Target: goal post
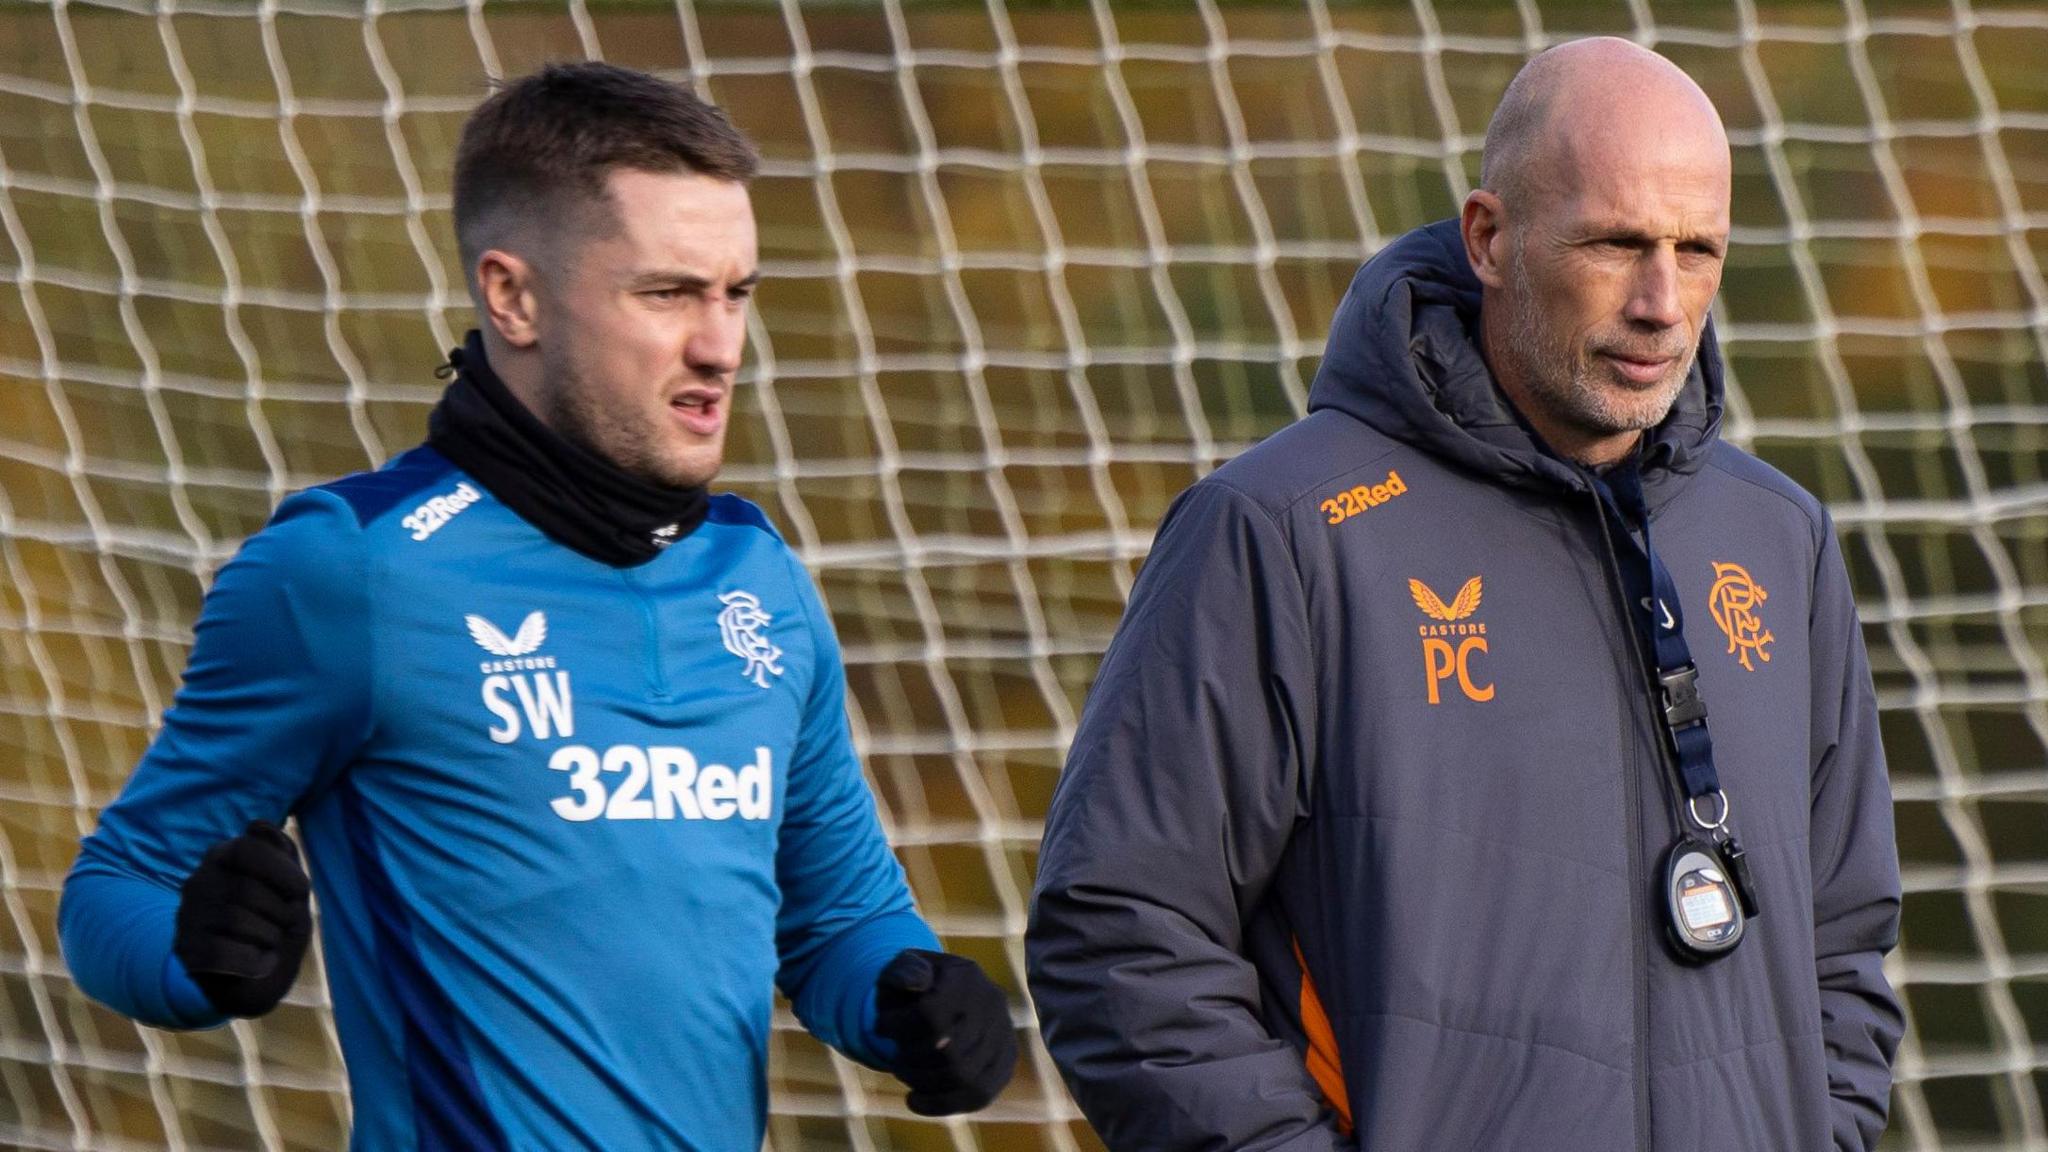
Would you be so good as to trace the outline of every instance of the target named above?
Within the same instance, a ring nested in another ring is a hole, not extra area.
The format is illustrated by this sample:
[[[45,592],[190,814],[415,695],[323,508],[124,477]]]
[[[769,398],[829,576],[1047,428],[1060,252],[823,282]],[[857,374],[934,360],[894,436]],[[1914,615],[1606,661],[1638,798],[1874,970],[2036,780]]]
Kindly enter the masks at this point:
[[[1573,35],[1621,34],[1670,55],[1714,96],[1735,149],[1734,230],[1717,316],[1732,377],[1726,432],[1823,498],[1842,534],[1878,685],[1905,879],[1904,945],[1887,963],[1910,1011],[1888,1148],[2048,1148],[2048,369],[2048,10],[1999,0],[1642,0],[1053,2],[720,0],[49,0],[0,3],[0,1144],[29,1148],[337,1148],[349,1103],[317,955],[282,1009],[205,1034],[142,1030],[90,1003],[70,981],[56,944],[56,898],[79,839],[124,781],[174,692],[209,579],[285,493],[378,463],[418,441],[440,386],[432,371],[472,322],[447,194],[456,137],[486,78],[584,56],[662,71],[727,108],[763,151],[754,193],[764,264],[724,482],[766,507],[819,578],[846,649],[853,721],[894,842],[934,926],[1010,990],[1026,1052],[1016,1083],[990,1111],[944,1123],[910,1116],[892,1083],[823,1049],[778,1013],[769,1140],[776,1148],[1096,1148],[1032,1032],[1020,944],[1040,826],[1086,689],[1167,501],[1189,482],[1301,414],[1335,304],[1359,261],[1408,228],[1452,214],[1474,180],[1489,109],[1528,53]]]

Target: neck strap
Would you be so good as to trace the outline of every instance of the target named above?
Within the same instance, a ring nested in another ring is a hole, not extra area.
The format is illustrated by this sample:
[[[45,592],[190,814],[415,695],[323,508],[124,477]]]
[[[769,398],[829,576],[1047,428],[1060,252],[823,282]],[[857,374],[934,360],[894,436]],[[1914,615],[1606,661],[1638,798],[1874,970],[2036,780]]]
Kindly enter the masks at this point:
[[[1638,470],[1633,458],[1603,474],[1592,475],[1604,512],[1621,531],[1617,535],[1617,558],[1625,589],[1641,635],[1647,637],[1649,651],[1661,692],[1661,723],[1689,803],[1713,796],[1721,798],[1721,815],[1726,811],[1713,758],[1707,708],[1697,689],[1697,670],[1685,638],[1683,605],[1674,580],[1652,546],[1648,511]]]

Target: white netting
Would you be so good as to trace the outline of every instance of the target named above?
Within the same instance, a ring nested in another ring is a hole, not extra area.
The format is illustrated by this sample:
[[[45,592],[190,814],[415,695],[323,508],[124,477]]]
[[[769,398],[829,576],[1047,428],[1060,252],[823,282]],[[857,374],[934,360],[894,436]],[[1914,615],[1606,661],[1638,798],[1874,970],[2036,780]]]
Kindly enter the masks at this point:
[[[1736,230],[1719,314],[1737,387],[1728,431],[1828,500],[1844,534],[1882,697],[1908,891],[1904,946],[1889,967],[1911,1005],[1891,1147],[2048,1149],[2048,540],[2048,284],[2048,14],[2037,5],[1840,2],[1103,4],[389,3],[165,2],[0,5],[0,1005],[0,1142],[31,1148],[327,1148],[341,1143],[348,1107],[317,965],[276,1015],[205,1035],[141,1031],[87,1002],[67,980],[54,935],[55,897],[80,835],[119,786],[176,684],[204,582],[284,492],[380,461],[417,440],[437,386],[428,371],[469,323],[445,195],[455,134],[486,73],[519,73],[548,58],[598,56],[689,78],[758,138],[768,162],[755,193],[766,273],[733,448],[732,486],[765,504],[818,571],[846,643],[859,734],[914,886],[947,941],[1020,987],[1020,933],[1040,820],[1083,694],[1165,502],[1184,484],[1299,413],[1331,312],[1357,260],[1403,229],[1452,213],[1475,171],[1487,112],[1527,51],[1588,31],[1634,36],[1687,66],[1722,106],[1737,151]],[[1011,1090],[988,1114],[941,1124],[910,1118],[888,1082],[823,1052],[782,1019],[771,1140],[778,1148],[1093,1148],[1036,1045]]]

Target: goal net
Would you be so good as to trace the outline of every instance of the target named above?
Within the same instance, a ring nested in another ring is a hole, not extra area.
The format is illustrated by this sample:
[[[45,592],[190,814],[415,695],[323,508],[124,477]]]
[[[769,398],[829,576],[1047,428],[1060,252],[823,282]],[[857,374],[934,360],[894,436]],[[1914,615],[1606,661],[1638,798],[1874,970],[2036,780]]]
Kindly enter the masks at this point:
[[[456,134],[486,75],[518,74],[549,58],[599,57],[683,77],[734,114],[766,156],[755,192],[765,273],[733,435],[730,486],[766,506],[819,576],[846,646],[856,728],[902,860],[939,931],[1008,986],[1027,1054],[1014,1085],[987,1113],[938,1123],[910,1116],[890,1083],[819,1048],[783,1012],[775,1037],[771,1141],[776,1148],[1096,1148],[1038,1046],[1022,988],[1021,932],[1041,820],[1085,691],[1166,502],[1190,481],[1299,414],[1335,303],[1359,260],[1408,227],[1452,214],[1475,176],[1487,113],[1527,53],[1569,35],[1619,33],[1664,51],[1710,90],[1734,140],[1736,226],[1718,313],[1735,384],[1727,431],[1829,502],[1850,558],[1882,703],[1906,885],[1904,943],[1887,967],[1910,1006],[1889,1147],[2048,1149],[2048,376],[2048,71],[2048,10],[1991,0],[1357,2],[1023,3],[370,0],[9,0],[0,12],[0,1145],[28,1148],[327,1149],[343,1144],[349,1104],[318,962],[272,1016],[194,1035],[140,1029],[88,1002],[69,980],[55,937],[56,897],[81,835],[119,788],[175,688],[208,579],[284,493],[380,462],[418,440],[439,386],[430,372],[470,323],[446,195]]]

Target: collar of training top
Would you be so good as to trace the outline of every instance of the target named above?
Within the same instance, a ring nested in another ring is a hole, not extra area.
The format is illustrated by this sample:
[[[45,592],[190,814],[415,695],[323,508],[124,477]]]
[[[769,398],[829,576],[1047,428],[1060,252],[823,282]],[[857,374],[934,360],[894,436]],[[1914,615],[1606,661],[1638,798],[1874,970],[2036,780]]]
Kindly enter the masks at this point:
[[[647,483],[548,428],[511,393],[488,364],[479,332],[471,330],[463,347],[450,351],[447,369],[454,377],[429,418],[428,444],[476,479],[498,499],[553,540],[602,563],[620,568],[641,565],[695,530],[707,516],[708,494],[706,487],[674,488]]]

